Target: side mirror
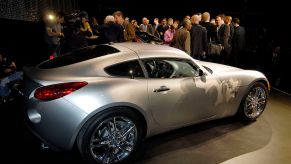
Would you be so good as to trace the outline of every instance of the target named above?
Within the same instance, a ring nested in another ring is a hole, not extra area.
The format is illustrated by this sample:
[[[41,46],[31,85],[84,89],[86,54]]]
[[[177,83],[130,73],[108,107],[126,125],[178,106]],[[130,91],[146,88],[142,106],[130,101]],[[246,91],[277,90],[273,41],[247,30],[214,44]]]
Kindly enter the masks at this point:
[[[199,71],[199,76],[203,76],[204,74],[204,73],[201,69],[197,70]]]
[[[198,67],[197,74],[198,72],[197,76],[203,76],[204,74],[204,72],[200,69]]]

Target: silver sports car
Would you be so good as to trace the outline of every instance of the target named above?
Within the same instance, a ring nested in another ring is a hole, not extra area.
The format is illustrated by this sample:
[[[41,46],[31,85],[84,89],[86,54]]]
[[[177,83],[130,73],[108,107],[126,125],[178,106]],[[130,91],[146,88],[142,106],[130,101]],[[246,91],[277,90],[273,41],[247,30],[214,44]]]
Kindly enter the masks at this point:
[[[57,58],[43,62],[36,67],[25,67],[24,72],[25,116],[27,120],[27,124],[35,135],[52,148],[60,150],[71,150],[75,144],[82,156],[87,162],[104,163],[116,163],[129,161],[136,151],[140,142],[144,139],[157,134],[193,124],[230,116],[238,116],[244,120],[254,121],[261,115],[265,108],[270,88],[268,81],[264,75],[258,71],[246,70],[219,64],[199,61],[193,59],[185,53],[172,47],[142,43],[119,43],[111,44],[97,45],[78,50]]]

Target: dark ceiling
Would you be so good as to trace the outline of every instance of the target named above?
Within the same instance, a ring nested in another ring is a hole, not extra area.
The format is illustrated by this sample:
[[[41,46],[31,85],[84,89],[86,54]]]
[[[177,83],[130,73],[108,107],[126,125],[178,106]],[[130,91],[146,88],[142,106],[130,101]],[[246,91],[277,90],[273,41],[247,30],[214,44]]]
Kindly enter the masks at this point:
[[[169,0],[165,1],[159,0],[133,0],[97,0],[99,1],[79,0],[79,6],[81,10],[85,10],[90,14],[88,15],[94,16],[101,20],[107,15],[112,14],[115,10],[120,10],[127,16],[133,19],[141,20],[141,18],[145,16],[151,19],[155,17],[163,18],[164,17],[172,17],[176,19],[182,19],[186,15],[192,15],[199,12],[209,11],[213,17],[214,16],[223,13],[234,16],[234,17],[238,17],[245,21],[247,24],[251,24],[255,23],[259,24],[266,23],[270,18],[284,21],[286,14],[279,16],[280,14],[286,12],[281,8],[284,8],[286,2],[283,2],[283,0],[270,1],[268,2],[260,0],[195,0],[175,1]]]

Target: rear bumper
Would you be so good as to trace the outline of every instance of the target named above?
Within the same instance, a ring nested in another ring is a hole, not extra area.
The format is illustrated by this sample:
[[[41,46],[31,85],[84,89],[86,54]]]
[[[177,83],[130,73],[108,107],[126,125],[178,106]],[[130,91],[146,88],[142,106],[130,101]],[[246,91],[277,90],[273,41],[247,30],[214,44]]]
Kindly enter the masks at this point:
[[[87,115],[86,113],[70,103],[66,100],[61,98],[61,99],[51,101],[47,102],[42,102],[31,97],[26,103],[25,107],[24,112],[26,123],[31,132],[51,148],[55,150],[71,150],[74,144],[76,138],[81,127],[83,121]]]

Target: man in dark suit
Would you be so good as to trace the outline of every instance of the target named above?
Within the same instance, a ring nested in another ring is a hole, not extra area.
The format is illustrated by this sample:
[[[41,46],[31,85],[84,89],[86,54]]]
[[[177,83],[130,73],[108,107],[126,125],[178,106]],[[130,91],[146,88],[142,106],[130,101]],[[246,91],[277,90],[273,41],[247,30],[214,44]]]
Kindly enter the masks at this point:
[[[223,20],[221,16],[219,15],[217,15],[215,21],[217,25],[217,37],[216,41],[217,43],[222,45],[223,49],[221,52],[220,57],[221,55],[221,62],[225,64],[230,64],[231,47],[231,42],[230,29],[229,25],[223,23]]]
[[[140,31],[149,33],[150,34],[154,35],[154,29],[152,25],[148,23],[150,22],[149,21],[145,16],[142,20],[143,23],[139,26],[140,30]]]
[[[122,42],[124,41],[123,28],[121,25],[115,23],[115,18],[111,15],[107,15],[105,19],[104,24],[103,24],[98,27],[98,31],[100,32],[100,38],[104,43],[113,42]]]
[[[194,15],[191,17],[191,21],[192,25],[190,32],[191,36],[191,56],[196,59],[201,60],[205,59],[206,49],[207,51],[207,32],[206,28],[202,26],[199,24],[200,18],[198,15]]]
[[[199,21],[200,25],[201,25],[206,28],[207,32],[207,38],[208,44],[210,41],[214,41],[214,39],[216,34],[216,30],[215,25],[214,26],[211,22],[210,24],[210,14],[208,12],[204,12],[202,15],[202,19],[200,23]]]
[[[160,19],[156,18],[154,20],[154,26],[153,27],[154,31],[154,35],[159,38],[161,37],[160,35],[161,31],[163,34],[164,31],[162,31],[163,29],[162,30],[162,25],[159,24],[159,20]]]
[[[234,18],[233,21],[234,28],[234,32],[232,40],[232,51],[233,65],[238,67],[242,67],[243,65],[243,56],[245,52],[246,47],[245,38],[245,31],[244,27],[240,26],[240,20],[238,18]]]

